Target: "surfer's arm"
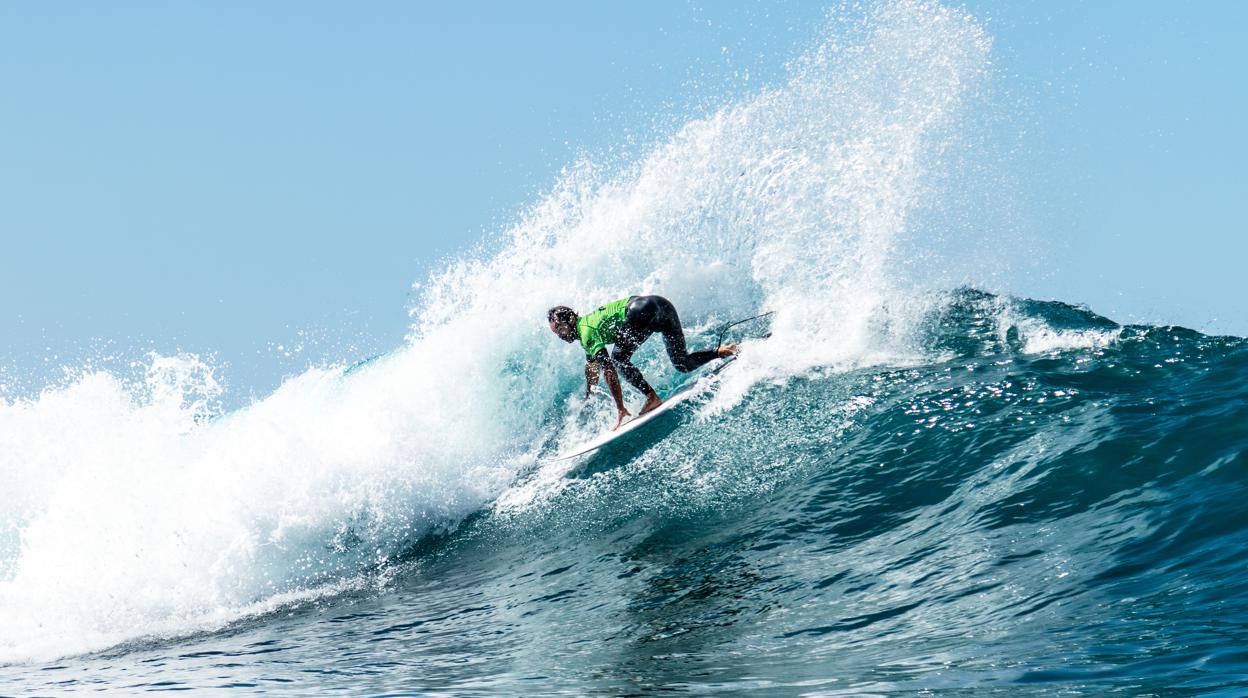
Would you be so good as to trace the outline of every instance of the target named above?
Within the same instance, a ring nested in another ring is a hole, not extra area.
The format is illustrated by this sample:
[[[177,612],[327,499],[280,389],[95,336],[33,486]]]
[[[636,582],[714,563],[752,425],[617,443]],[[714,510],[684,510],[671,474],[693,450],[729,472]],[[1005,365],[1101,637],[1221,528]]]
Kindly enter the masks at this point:
[[[602,369],[604,375],[611,395],[615,402],[617,409],[617,423],[614,428],[618,428],[630,414],[625,407],[621,389],[617,372],[613,361],[608,358],[601,361]]]
[[[630,414],[625,407],[617,371],[613,362],[604,349],[594,356],[587,358],[585,373],[587,385],[586,398],[590,395],[593,388],[597,383],[599,369],[605,375],[607,386],[617,408],[617,423],[614,428],[618,428]]]
[[[592,359],[587,359],[585,367],[586,389],[585,398],[589,397],[598,380],[599,360],[590,358]]]

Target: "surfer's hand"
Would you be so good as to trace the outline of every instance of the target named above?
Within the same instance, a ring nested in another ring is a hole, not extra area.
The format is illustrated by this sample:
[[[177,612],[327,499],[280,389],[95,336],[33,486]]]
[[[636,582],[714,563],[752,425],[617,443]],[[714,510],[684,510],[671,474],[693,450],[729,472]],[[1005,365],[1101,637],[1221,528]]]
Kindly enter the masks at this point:
[[[625,419],[631,415],[626,409],[621,407],[618,411],[618,417],[616,425],[612,429],[613,432],[620,427],[623,423]]]

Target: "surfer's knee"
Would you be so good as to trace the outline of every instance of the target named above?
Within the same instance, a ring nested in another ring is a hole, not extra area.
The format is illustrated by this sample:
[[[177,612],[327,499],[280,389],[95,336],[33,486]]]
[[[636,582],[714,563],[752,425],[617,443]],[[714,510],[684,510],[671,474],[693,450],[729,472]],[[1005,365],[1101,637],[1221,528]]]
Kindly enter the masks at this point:
[[[673,365],[678,372],[685,373],[692,371],[695,367],[686,359],[679,360],[673,359]]]

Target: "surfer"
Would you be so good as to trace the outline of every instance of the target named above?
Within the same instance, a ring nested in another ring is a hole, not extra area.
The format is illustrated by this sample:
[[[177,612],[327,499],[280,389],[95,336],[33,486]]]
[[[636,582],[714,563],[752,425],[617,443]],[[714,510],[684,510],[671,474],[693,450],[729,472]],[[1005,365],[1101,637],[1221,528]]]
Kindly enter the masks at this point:
[[[586,398],[590,395],[598,380],[599,371],[605,376],[608,387],[617,407],[618,417],[614,430],[619,427],[630,414],[625,407],[617,373],[647,397],[639,414],[644,415],[663,403],[630,358],[640,345],[656,332],[662,335],[670,359],[678,371],[689,372],[716,358],[729,357],[737,352],[736,343],[729,343],[712,350],[688,352],[677,311],[669,300],[658,295],[632,296],[606,304],[586,316],[580,316],[568,306],[555,306],[548,311],[549,328],[559,337],[569,343],[579,340],[586,354],[585,378],[587,383]],[[609,356],[606,348],[607,344],[615,345]]]

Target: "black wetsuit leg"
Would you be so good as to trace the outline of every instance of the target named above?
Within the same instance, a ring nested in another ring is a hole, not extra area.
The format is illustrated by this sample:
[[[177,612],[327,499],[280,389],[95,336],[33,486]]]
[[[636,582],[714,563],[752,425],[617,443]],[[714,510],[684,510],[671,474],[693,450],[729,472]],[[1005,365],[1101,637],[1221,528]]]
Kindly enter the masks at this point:
[[[670,301],[660,296],[652,296],[659,309],[654,329],[662,334],[668,354],[675,368],[681,372],[689,372],[719,357],[718,350],[706,350],[689,353],[687,349],[682,327],[676,309]]]
[[[662,296],[634,296],[626,307],[625,322],[616,340],[612,356],[618,370],[630,384],[648,395],[653,391],[640,372],[631,362],[631,356],[641,344],[657,331],[663,336],[668,355],[677,371],[689,372],[718,357],[718,351],[710,350],[688,353],[679,317],[673,304]]]

